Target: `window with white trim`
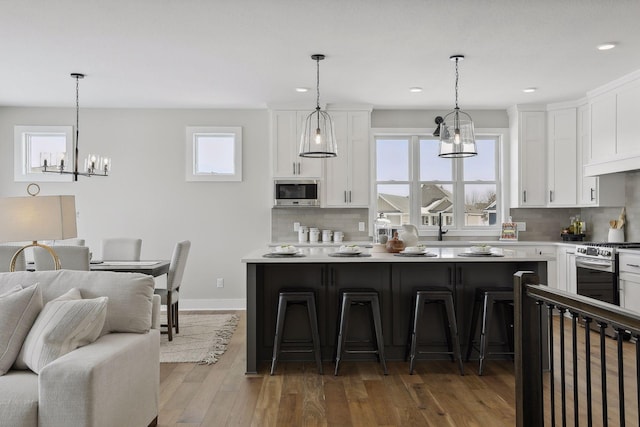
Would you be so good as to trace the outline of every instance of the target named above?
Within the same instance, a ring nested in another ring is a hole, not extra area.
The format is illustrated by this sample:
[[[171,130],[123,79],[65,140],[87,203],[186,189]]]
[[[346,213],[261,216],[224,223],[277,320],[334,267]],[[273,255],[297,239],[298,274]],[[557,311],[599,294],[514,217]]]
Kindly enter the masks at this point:
[[[500,214],[502,205],[500,194],[500,136],[476,136],[478,156],[458,159],[439,158],[439,140],[431,136],[421,135],[375,136],[376,171],[375,204],[376,214],[384,213],[393,225],[413,224],[422,230],[436,230],[441,217],[443,226],[450,230],[498,230],[501,222]]]
[[[242,127],[187,127],[186,143],[187,147],[186,164],[186,181],[242,181]]]
[[[68,165],[73,157],[73,126],[14,126],[14,180],[18,182],[68,182],[72,180],[70,175],[43,173],[43,166],[46,159],[48,166],[57,166],[63,161]]]

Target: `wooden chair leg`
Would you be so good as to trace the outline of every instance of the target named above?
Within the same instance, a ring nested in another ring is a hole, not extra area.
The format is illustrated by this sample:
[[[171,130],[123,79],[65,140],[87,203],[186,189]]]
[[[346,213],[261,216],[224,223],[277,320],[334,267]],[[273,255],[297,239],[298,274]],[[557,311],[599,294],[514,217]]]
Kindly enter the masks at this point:
[[[179,334],[179,301],[176,301],[175,306],[175,333],[178,334]]]
[[[171,293],[170,290],[167,294],[167,325],[168,341],[172,341],[173,318],[173,307],[172,302]]]

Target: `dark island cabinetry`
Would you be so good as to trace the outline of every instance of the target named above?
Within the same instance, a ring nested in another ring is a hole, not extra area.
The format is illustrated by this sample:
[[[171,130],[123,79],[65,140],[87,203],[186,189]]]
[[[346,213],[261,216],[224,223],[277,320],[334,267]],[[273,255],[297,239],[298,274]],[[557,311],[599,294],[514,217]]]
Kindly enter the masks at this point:
[[[334,359],[339,314],[339,290],[345,288],[372,288],[379,292],[386,354],[388,360],[403,360],[405,355],[414,290],[422,287],[443,286],[453,290],[458,326],[464,355],[475,289],[482,286],[512,286],[513,274],[518,271],[534,271],[542,278],[546,278],[546,261],[532,260],[520,260],[508,262],[427,262],[405,263],[383,262],[272,262],[259,263],[247,262],[247,373],[257,372],[257,363],[271,360],[279,293],[283,289],[309,288],[315,291],[323,361]],[[284,337],[289,341],[306,340],[310,335],[305,306],[293,306],[288,310]],[[350,341],[369,342],[372,338],[368,308],[364,307],[354,307],[351,314]],[[425,310],[423,321],[432,323],[435,327],[427,328],[428,333],[419,339],[437,347],[445,348],[446,340],[440,312],[436,310]],[[313,360],[313,353],[290,353],[281,355],[281,360]],[[356,355],[350,357],[373,358],[370,354]]]

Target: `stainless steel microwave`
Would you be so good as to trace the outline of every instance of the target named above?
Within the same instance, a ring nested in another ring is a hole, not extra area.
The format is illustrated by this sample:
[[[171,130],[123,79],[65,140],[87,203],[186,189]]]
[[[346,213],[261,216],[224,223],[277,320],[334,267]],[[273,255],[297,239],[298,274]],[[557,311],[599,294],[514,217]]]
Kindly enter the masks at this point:
[[[274,180],[275,206],[285,207],[296,206],[320,206],[319,195],[319,184],[318,180]]]

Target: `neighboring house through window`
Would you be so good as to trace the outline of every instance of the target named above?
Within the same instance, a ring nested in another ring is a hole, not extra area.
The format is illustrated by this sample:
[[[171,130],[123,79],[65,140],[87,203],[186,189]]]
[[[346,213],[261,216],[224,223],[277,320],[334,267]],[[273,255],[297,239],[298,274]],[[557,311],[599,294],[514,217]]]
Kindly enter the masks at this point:
[[[396,227],[409,222],[424,231],[437,229],[440,219],[447,229],[458,231],[499,230],[502,204],[500,170],[500,135],[477,136],[478,156],[460,159],[447,159],[438,157],[439,141],[436,137],[417,134],[405,135],[375,135],[376,177],[375,190],[375,216],[382,212]]]

